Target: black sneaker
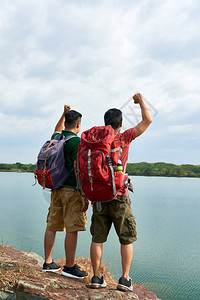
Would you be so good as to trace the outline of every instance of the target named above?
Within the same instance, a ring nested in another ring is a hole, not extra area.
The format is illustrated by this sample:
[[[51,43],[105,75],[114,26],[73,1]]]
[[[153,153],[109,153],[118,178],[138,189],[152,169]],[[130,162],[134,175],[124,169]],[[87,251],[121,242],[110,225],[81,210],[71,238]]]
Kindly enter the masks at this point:
[[[73,267],[68,267],[64,266],[63,270],[61,274],[61,275],[73,278],[81,279],[87,277],[88,275],[88,273],[79,269],[81,268],[75,264]]]
[[[121,277],[119,280],[117,288],[118,290],[125,291],[130,290],[128,291],[133,291],[133,288],[131,278],[129,278],[129,280],[124,277]]]
[[[61,268],[60,266],[56,265],[56,262],[55,264],[53,260],[52,263],[45,263],[44,262],[42,271],[45,272],[55,272],[60,270]]]
[[[93,276],[91,280],[91,287],[94,288],[105,288],[107,286],[106,282],[103,277],[102,275],[100,279],[98,276]]]

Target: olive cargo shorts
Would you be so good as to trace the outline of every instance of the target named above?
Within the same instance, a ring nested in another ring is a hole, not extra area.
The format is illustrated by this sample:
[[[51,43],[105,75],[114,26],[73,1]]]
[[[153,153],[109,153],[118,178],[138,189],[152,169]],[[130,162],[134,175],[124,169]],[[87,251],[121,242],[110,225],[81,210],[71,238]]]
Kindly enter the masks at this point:
[[[51,203],[49,208],[49,212],[47,218],[47,230],[54,231],[64,231],[68,232],[85,231],[86,229],[87,218],[85,213],[81,212],[81,209],[83,205],[81,197],[79,193],[75,189],[71,188],[64,188],[53,190],[51,194]]]
[[[92,237],[92,241],[96,243],[102,243],[106,241],[109,232],[112,224],[113,223],[120,242],[122,245],[130,244],[137,240],[136,223],[132,211],[130,198],[127,196],[117,196],[117,199],[105,203],[101,202],[102,209],[99,213],[96,208],[96,203],[93,203],[93,210],[92,221],[90,229]]]

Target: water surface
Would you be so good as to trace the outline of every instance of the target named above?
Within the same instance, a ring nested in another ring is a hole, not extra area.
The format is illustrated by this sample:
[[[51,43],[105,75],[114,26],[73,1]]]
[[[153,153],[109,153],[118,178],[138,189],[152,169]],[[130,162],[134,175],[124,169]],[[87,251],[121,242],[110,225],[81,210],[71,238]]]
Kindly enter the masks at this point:
[[[136,216],[138,239],[134,244],[134,257],[130,274],[135,283],[144,285],[153,291],[164,300],[200,300],[200,261],[199,257],[200,249],[200,179],[193,178],[136,177],[132,177],[135,189],[134,194],[130,193],[134,215]],[[49,194],[42,192],[42,188],[38,185],[32,187],[33,180],[33,174],[25,173],[0,173],[1,196],[0,201],[0,237],[2,241],[4,234],[4,244],[11,245],[23,251],[34,251],[43,257],[43,240],[46,224]],[[107,242],[104,246],[103,258],[107,263],[117,280],[121,275],[120,247],[117,236],[112,228]],[[87,212],[88,219],[87,232],[79,232],[79,237],[77,249],[77,256],[89,256],[91,237],[89,231],[91,208]],[[57,233],[54,254],[54,259],[64,257],[64,233]]]

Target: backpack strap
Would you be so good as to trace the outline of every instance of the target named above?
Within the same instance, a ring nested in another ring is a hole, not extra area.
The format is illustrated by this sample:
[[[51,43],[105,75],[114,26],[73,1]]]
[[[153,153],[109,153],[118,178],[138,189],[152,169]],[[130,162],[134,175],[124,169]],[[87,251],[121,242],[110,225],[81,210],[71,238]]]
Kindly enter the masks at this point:
[[[54,140],[59,140],[60,136],[61,138],[61,133],[57,133],[54,138]]]
[[[112,164],[112,161],[109,155],[107,157],[108,164],[110,168],[111,174],[111,178],[113,186],[113,194],[115,195],[116,194],[116,190],[115,179],[114,172]]]
[[[115,152],[120,150],[122,148],[120,147],[112,149],[111,148],[110,152]]]
[[[120,151],[118,159],[119,161],[122,153],[122,147],[120,147]]]
[[[102,208],[101,202],[97,201],[99,202],[96,202],[96,208],[98,212],[101,212]]]
[[[59,133],[57,133],[54,138],[53,140],[58,140],[63,136],[64,136],[63,134]],[[74,135],[70,135],[66,137],[65,137],[65,141],[67,141],[73,138],[77,138],[79,137]]]
[[[124,166],[123,175],[123,181],[124,179],[124,178],[126,170],[127,164],[127,160]]]
[[[73,138],[78,138],[78,136],[72,135],[68,136],[65,138],[65,141],[67,141]]]
[[[88,174],[91,185],[91,189],[93,192],[93,180],[92,176],[93,178],[91,167],[91,149],[89,149],[88,152]]]
[[[122,145],[116,148],[112,148],[110,151],[110,153],[118,152],[119,151],[118,159],[119,161],[123,150],[122,143],[120,139],[116,139],[118,140],[114,140],[113,143],[119,141],[120,141],[121,144]]]
[[[78,154],[77,159],[75,167],[75,173],[77,181],[77,185],[76,187],[77,193],[80,189],[81,190],[83,194],[82,187],[82,185],[80,171],[79,160],[80,152],[79,155]]]
[[[40,153],[37,159],[36,170],[36,172],[39,168],[39,159],[40,157],[43,153],[45,151],[51,146],[54,141],[55,140],[51,140],[48,145],[44,150],[44,151]],[[45,164],[47,159],[49,152],[48,150],[47,156],[45,160]],[[36,185],[36,182],[35,183]]]
[[[110,150],[110,154],[111,153],[119,151],[119,154],[118,159],[119,161],[122,153],[122,147],[120,146],[121,147],[115,148]]]

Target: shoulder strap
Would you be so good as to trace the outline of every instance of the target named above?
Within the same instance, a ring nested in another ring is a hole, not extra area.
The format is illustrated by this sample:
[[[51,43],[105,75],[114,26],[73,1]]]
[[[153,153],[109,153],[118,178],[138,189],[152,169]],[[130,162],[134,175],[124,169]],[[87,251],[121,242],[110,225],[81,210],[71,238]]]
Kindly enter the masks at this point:
[[[53,140],[57,140],[61,139],[62,135],[64,138],[64,135],[60,133],[57,133],[54,138]],[[66,137],[65,140],[66,141],[67,141],[73,138],[77,138],[79,136],[72,135],[70,135]]]
[[[71,136],[67,136],[65,139],[65,143],[66,142],[71,139],[74,138],[78,138],[78,136],[73,135],[69,135]]]
[[[54,140],[59,140],[59,139],[61,135],[61,133],[57,133],[54,138]]]
[[[120,139],[117,139],[113,141],[113,143],[119,141],[121,144],[120,146],[116,148],[112,148],[110,151],[110,153],[119,151],[119,154],[118,159],[119,161],[122,153],[123,148],[122,150],[122,144],[122,143]]]

